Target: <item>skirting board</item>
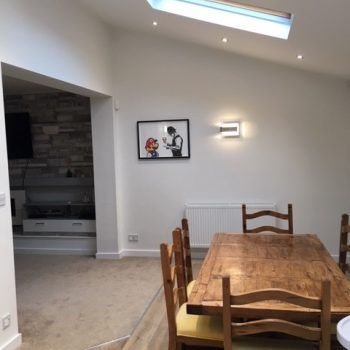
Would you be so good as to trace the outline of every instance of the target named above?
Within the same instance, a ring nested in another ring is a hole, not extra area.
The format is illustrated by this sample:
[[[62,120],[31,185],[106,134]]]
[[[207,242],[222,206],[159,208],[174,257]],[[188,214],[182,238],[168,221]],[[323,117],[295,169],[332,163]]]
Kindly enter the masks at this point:
[[[119,258],[128,257],[160,257],[160,254],[158,250],[144,250],[123,249],[117,254],[121,257]],[[192,248],[191,251],[191,255],[193,259],[204,259],[208,250],[207,248]],[[337,264],[339,257],[339,256],[333,254],[332,257]],[[347,259],[348,263],[350,263],[350,258]]]
[[[22,337],[21,333],[18,333],[10,340],[6,343],[2,345],[0,345],[0,350],[15,350],[19,348],[22,343]]]
[[[339,255],[331,254],[332,257],[337,264],[338,264],[339,259]],[[348,257],[347,258],[347,263],[350,264],[350,256]]]
[[[107,252],[103,253],[99,252],[95,254],[96,259],[105,259],[118,260],[122,258],[122,256],[120,252],[119,253],[115,252]]]
[[[14,251],[15,254],[42,255],[65,255],[94,256],[96,252],[95,251],[95,250],[69,249],[52,249],[42,248],[44,249],[36,248],[15,248]]]
[[[25,254],[70,255],[96,255],[96,237],[80,237],[58,236],[40,236],[18,235],[14,235],[14,252],[17,254]]]
[[[121,258],[124,257],[155,257],[159,258],[160,256],[160,251],[158,250],[140,250],[125,249],[120,251],[120,254]],[[192,258],[195,259],[203,259],[206,255],[208,249],[204,248],[193,248],[192,251]]]
[[[160,253],[159,250],[146,250],[128,249],[124,249],[120,251],[121,258],[122,257],[160,257]]]
[[[97,259],[120,259],[124,257],[160,257],[159,249],[123,249],[118,252],[97,252],[96,245],[96,238],[92,237],[58,237],[20,236],[14,236],[14,252],[20,254],[27,254],[80,255],[95,255]],[[204,259],[208,248],[192,248],[192,258],[197,259]],[[337,263],[339,257],[338,255],[332,253],[332,257]],[[348,263],[350,263],[350,258],[348,258]]]

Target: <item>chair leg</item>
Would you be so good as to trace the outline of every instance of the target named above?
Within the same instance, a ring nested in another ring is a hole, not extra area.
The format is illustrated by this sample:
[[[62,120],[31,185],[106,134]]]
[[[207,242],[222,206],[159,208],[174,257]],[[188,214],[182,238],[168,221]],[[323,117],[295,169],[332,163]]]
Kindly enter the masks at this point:
[[[175,339],[169,339],[169,341],[168,350],[177,350],[177,341],[176,343]]]

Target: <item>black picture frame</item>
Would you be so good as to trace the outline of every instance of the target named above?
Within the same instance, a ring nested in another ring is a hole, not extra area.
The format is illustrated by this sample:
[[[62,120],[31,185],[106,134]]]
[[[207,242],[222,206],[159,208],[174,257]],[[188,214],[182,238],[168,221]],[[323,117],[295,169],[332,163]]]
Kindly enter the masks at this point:
[[[190,132],[189,119],[166,119],[162,120],[157,120],[137,121],[138,158],[142,160],[179,159],[183,159],[190,158]]]

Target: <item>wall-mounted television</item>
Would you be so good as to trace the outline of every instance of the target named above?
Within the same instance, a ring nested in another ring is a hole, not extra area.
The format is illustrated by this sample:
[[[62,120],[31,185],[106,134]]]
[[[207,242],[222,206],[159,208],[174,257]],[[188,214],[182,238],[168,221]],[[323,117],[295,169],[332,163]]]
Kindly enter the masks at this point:
[[[30,117],[29,113],[5,113],[5,119],[6,133],[7,143],[8,159],[26,159],[33,158],[33,150],[32,141],[31,126]]]

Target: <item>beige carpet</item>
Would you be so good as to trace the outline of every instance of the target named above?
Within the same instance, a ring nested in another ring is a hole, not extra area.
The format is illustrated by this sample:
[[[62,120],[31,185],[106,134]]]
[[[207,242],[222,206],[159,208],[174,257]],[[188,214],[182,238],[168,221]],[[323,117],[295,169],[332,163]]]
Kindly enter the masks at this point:
[[[17,255],[15,258],[19,327],[23,340],[22,350],[81,350],[129,335],[135,327],[150,302],[161,286],[161,272],[159,259],[153,258],[124,258],[120,260],[97,260],[92,257],[28,255]]]

